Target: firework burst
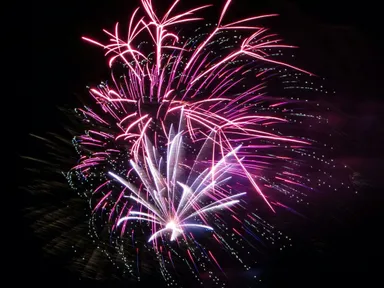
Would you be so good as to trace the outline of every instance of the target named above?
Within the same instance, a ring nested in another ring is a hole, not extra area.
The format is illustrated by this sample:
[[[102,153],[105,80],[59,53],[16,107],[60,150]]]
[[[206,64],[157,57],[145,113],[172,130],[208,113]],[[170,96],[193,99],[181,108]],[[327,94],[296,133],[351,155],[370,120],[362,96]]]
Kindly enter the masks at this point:
[[[230,152],[214,165],[201,172],[197,177],[193,177],[191,173],[187,179],[186,183],[180,182],[179,178],[181,173],[180,169],[186,168],[182,157],[183,143],[182,136],[183,132],[179,130],[178,134],[172,133],[172,126],[170,133],[171,137],[167,152],[167,160],[163,162],[163,158],[158,158],[155,148],[146,137],[146,156],[145,161],[149,171],[147,172],[136,163],[131,160],[131,165],[140,178],[140,182],[144,184],[147,195],[146,200],[141,196],[138,188],[111,172],[108,173],[131,191],[132,195],[126,196],[150,212],[144,213],[140,211],[129,210],[128,216],[118,219],[117,225],[127,220],[143,220],[151,223],[154,232],[148,241],[152,241],[166,232],[172,231],[170,239],[172,242],[187,229],[198,228],[213,230],[211,226],[191,222],[195,217],[208,224],[205,215],[240,203],[237,199],[247,193],[230,194],[223,186],[232,177],[225,177],[233,167],[229,160],[239,151],[240,146]],[[189,170],[194,171],[201,164],[197,158]],[[208,144],[208,139],[199,154],[200,156]],[[209,198],[212,202],[208,204],[203,203]],[[158,224],[162,228],[156,231]]]
[[[209,6],[198,7],[179,14],[174,13],[179,1],[175,1],[163,16],[157,15],[151,0],[141,0],[142,9],[136,9],[130,19],[126,38],[122,38],[118,23],[112,33],[104,30],[111,42],[103,44],[87,37],[83,39],[105,49],[113,80],[89,89],[94,103],[76,110],[87,130],[83,135],[74,137],[72,142],[81,158],[66,176],[70,186],[86,199],[91,211],[88,224],[92,238],[113,263],[122,263],[123,270],[139,279],[143,273],[157,269],[169,285],[179,285],[181,263],[188,266],[194,278],[203,283],[203,275],[209,274],[209,287],[227,281],[217,276],[212,276],[211,265],[217,267],[221,275],[226,275],[225,268],[216,257],[225,249],[230,259],[239,263],[242,269],[249,271],[258,262],[248,255],[250,247],[255,250],[265,247],[267,241],[280,248],[288,246],[280,232],[263,220],[261,210],[266,207],[269,213],[281,208],[296,212],[290,205],[304,202],[308,192],[326,189],[336,190],[340,186],[328,170],[335,163],[315,153],[319,147],[313,127],[314,122],[327,122],[323,117],[305,112],[309,105],[296,100],[266,95],[267,82],[273,77],[280,79],[286,89],[296,88],[298,75],[309,73],[277,60],[276,49],[293,47],[281,43],[281,38],[254,24],[257,20],[276,15],[266,15],[248,18],[229,23],[224,20],[232,1],[226,1],[216,24],[194,30],[191,38],[181,27],[203,19],[194,15]],[[307,124],[312,128],[308,131],[302,128]],[[296,109],[298,101],[302,105],[300,110]],[[156,262],[148,254],[156,255]],[[115,72],[123,67],[123,73]]]
[[[151,1],[142,1],[145,13],[143,17],[138,16],[138,9],[132,14],[127,38],[124,42],[119,36],[119,28],[117,24],[114,33],[106,32],[111,38],[111,44],[105,45],[85,37],[83,39],[100,46],[106,50],[106,55],[112,55],[109,60],[110,67],[118,60],[127,68],[127,73],[118,81],[114,75],[112,85],[104,84],[90,90],[91,94],[104,111],[99,114],[88,108],[78,110],[102,126],[115,127],[114,133],[101,133],[97,131],[91,131],[81,139],[83,145],[104,147],[106,142],[111,141],[130,146],[128,152],[136,162],[145,150],[145,136],[151,135],[156,149],[168,141],[167,128],[176,120],[182,109],[187,123],[186,128],[191,139],[196,143],[203,141],[212,131],[215,144],[212,154],[212,164],[216,153],[223,155],[233,150],[236,141],[246,142],[238,157],[243,157],[250,154],[249,150],[274,148],[277,142],[298,148],[311,144],[306,140],[276,133],[270,127],[288,122],[287,115],[280,117],[266,113],[254,114],[254,107],[260,103],[271,102],[270,107],[279,107],[287,101],[272,100],[264,95],[262,79],[257,86],[253,83],[263,78],[268,71],[262,68],[255,74],[255,61],[280,65],[291,66],[272,59],[266,50],[274,48],[291,47],[283,44],[274,34],[268,34],[266,29],[248,24],[258,19],[273,16],[267,15],[248,18],[223,25],[225,15],[231,1],[226,2],[217,24],[212,32],[199,34],[200,36],[185,40],[176,30],[174,26],[199,20],[194,13],[208,6],[199,7],[180,14],[172,14],[178,1],[174,2],[162,18],[156,15]],[[240,173],[249,180],[255,190],[272,210],[274,210],[254,178],[252,171],[259,165],[249,157],[241,165],[242,169]],[[76,167],[85,170],[90,166],[103,162],[108,154],[121,151],[111,150],[97,153],[97,157],[84,157],[83,163]],[[234,31],[245,39],[228,43],[228,32]],[[216,57],[216,48],[226,44],[220,57]],[[145,56],[144,51],[151,48],[149,55]],[[256,141],[267,145],[255,145]],[[244,32],[248,32],[249,36],[243,36]],[[140,40],[147,37],[148,41]]]

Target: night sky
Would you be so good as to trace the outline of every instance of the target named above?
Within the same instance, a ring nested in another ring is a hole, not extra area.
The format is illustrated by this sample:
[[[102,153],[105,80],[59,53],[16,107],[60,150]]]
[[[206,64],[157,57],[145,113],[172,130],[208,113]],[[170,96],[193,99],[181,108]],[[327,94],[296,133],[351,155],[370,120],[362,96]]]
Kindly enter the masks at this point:
[[[382,264],[381,231],[382,223],[380,178],[383,170],[383,155],[381,151],[383,130],[381,125],[384,106],[382,76],[381,50],[379,46],[383,33],[379,29],[379,6],[372,1],[293,1],[281,0],[261,1],[239,0],[233,2],[230,16],[235,18],[263,13],[277,13],[282,15],[267,23],[273,30],[282,35],[286,42],[300,47],[293,64],[327,78],[328,84],[338,93],[330,100],[345,119],[342,126],[348,146],[342,158],[363,175],[368,184],[359,195],[343,199],[348,211],[323,220],[293,231],[297,243],[292,251],[271,256],[266,266],[265,287],[277,287],[281,285],[292,287],[319,287],[325,285],[363,285],[367,287],[380,280]],[[123,25],[138,3],[134,1],[111,0],[98,3],[94,1],[60,1],[14,3],[9,12],[7,25],[2,26],[6,32],[3,41],[14,46],[10,51],[2,55],[5,60],[5,73],[11,76],[2,95],[13,101],[2,113],[12,113],[3,124],[12,132],[10,137],[16,152],[14,161],[22,173],[24,163],[19,156],[29,154],[36,149],[28,139],[28,133],[41,134],[47,131],[57,131],[60,124],[57,107],[65,105],[72,108],[76,103],[76,97],[80,95],[87,96],[85,86],[109,78],[107,66],[101,50],[83,42],[80,37],[84,35],[103,40],[102,28],[112,28],[117,20]],[[18,230],[8,235],[15,246],[10,253],[12,272],[9,282],[13,286],[20,284],[39,287],[69,287],[75,285],[99,287],[107,284],[90,281],[80,282],[57,261],[46,261],[41,255],[40,243],[35,239],[27,225],[15,225],[12,229]],[[2,193],[18,193],[10,205],[27,206],[27,198],[15,187]],[[10,180],[18,186],[28,183],[28,175],[24,173],[21,181]],[[224,1],[198,1],[189,4],[194,6],[198,3],[224,3]],[[324,214],[335,213],[322,208]],[[20,215],[17,221],[24,221]],[[160,5],[163,1],[155,1]]]

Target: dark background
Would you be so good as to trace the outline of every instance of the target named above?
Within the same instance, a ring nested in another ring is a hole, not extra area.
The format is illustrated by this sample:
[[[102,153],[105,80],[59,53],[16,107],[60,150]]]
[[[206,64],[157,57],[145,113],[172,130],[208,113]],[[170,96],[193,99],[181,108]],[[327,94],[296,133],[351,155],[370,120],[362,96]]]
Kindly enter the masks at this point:
[[[383,34],[380,28],[379,5],[372,1],[294,1],[280,0],[262,1],[238,0],[231,4],[230,16],[236,18],[263,13],[280,13],[280,17],[271,21],[273,30],[282,35],[288,43],[300,46],[294,64],[324,77],[337,92],[332,101],[340,112],[348,120],[343,124],[349,138],[349,155],[344,155],[347,162],[362,174],[369,184],[362,195],[344,200],[351,210],[336,223],[320,223],[308,234],[321,238],[321,250],[309,238],[298,239],[293,251],[272,256],[266,268],[265,282],[267,287],[276,287],[282,285],[309,287],[328,285],[371,285],[379,280],[382,266],[382,223],[380,178],[383,171],[381,146],[383,137],[381,123],[384,105],[383,96],[382,50],[380,46]],[[13,2],[3,19],[3,46],[11,49],[2,55],[4,75],[10,76],[10,80],[3,84],[2,97],[7,100],[3,107],[5,129],[11,131],[6,138],[11,139],[16,152],[12,162],[22,168],[23,162],[18,160],[19,155],[35,150],[27,141],[29,132],[37,134],[57,129],[57,106],[74,104],[77,96],[86,94],[85,86],[108,78],[108,70],[101,50],[83,42],[80,38],[84,34],[102,40],[101,28],[112,28],[117,20],[123,25],[138,2],[117,0],[105,1],[61,1],[49,1]],[[19,225],[12,225],[12,230],[6,238],[11,238],[10,251],[4,254],[11,256],[9,282],[13,285],[19,282],[34,286],[45,287],[53,286],[60,287],[91,284],[95,287],[102,284],[90,281],[82,284],[57,263],[47,262],[42,259],[39,247],[32,234]],[[192,7],[203,1],[185,1],[182,5]],[[170,1],[154,0],[158,7]],[[8,182],[17,182],[13,173]],[[18,196],[19,205],[28,205]],[[206,2],[218,4],[220,0]]]

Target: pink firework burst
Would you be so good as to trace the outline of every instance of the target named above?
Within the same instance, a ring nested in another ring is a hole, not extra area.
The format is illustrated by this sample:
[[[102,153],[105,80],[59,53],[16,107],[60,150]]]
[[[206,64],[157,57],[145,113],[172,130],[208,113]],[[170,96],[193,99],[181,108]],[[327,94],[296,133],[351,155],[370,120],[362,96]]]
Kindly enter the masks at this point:
[[[77,167],[86,172],[90,166],[101,165],[109,155],[121,151],[114,149],[103,149],[110,140],[128,147],[130,156],[137,162],[141,156],[145,157],[145,135],[152,137],[156,149],[161,149],[169,139],[168,128],[183,110],[186,123],[186,132],[196,146],[203,141],[213,132],[212,165],[216,162],[215,157],[223,156],[232,151],[239,141],[243,144],[242,149],[235,155],[241,168],[237,175],[247,178],[256,192],[274,212],[274,209],[256,178],[261,177],[269,161],[291,159],[282,152],[282,155],[274,155],[266,151],[282,146],[298,149],[310,144],[308,140],[277,133],[274,127],[289,122],[288,115],[281,117],[267,111],[285,105],[287,100],[271,99],[265,95],[264,84],[268,69],[257,67],[260,63],[286,66],[301,71],[300,69],[272,59],[266,50],[293,47],[281,44],[281,40],[264,28],[255,26],[254,22],[259,19],[276,15],[263,15],[226,23],[225,16],[232,1],[226,2],[213,31],[205,33],[199,33],[194,37],[185,39],[178,27],[203,19],[194,15],[209,6],[201,6],[176,15],[174,11],[179,1],[175,1],[164,15],[158,16],[151,1],[141,0],[143,9],[137,8],[130,19],[127,36],[122,38],[117,23],[113,32],[104,31],[110,38],[110,43],[103,44],[86,37],[82,38],[103,48],[109,58],[110,67],[119,63],[124,65],[126,72],[123,76],[113,75],[112,84],[103,84],[89,90],[92,96],[103,109],[97,113],[90,109],[80,109],[85,116],[96,121],[99,126],[112,127],[108,132],[91,131],[80,139],[83,146],[101,147],[99,151],[91,156],[85,156]],[[255,113],[255,106],[260,107],[266,103],[268,109]],[[280,177],[286,183],[299,184],[294,181]]]
[[[69,184],[86,202],[66,194],[67,187],[50,175],[73,165],[69,152],[58,144],[63,142],[61,137],[52,140],[44,139],[54,163],[43,170],[34,168],[38,179],[32,190],[41,192],[50,189],[69,198],[57,205],[31,210],[45,217],[36,226],[41,234],[51,229],[60,234],[49,246],[49,250],[67,253],[68,247],[72,247],[78,263],[86,262],[84,272],[91,277],[99,270],[108,271],[102,263],[104,255],[123,271],[137,279],[146,274],[153,276],[158,270],[169,286],[187,283],[206,282],[208,287],[215,287],[228,282],[226,277],[246,269],[248,276],[258,265],[259,258],[249,253],[262,249],[284,249],[290,239],[266,221],[274,217],[273,212],[285,210],[299,214],[295,209],[300,204],[310,205],[306,195],[313,191],[336,191],[340,185],[349,186],[336,177],[335,163],[324,155],[319,143],[331,133],[323,118],[311,107],[312,103],[299,100],[296,93],[301,85],[300,77],[313,78],[310,73],[279,61],[280,48],[292,48],[283,44],[281,38],[256,24],[262,19],[276,15],[272,14],[228,21],[231,0],[225,2],[215,24],[193,25],[204,20],[198,14],[211,5],[198,7],[181,13],[177,12],[179,1],[175,1],[163,15],[156,14],[151,0],[141,0],[142,7],[134,10],[126,30],[117,24],[112,32],[104,30],[109,39],[106,44],[83,36],[84,40],[102,48],[105,52],[112,73],[111,80],[90,89],[91,103],[77,110],[83,123],[67,130],[72,134],[78,134],[71,140],[79,155],[78,163],[66,174]],[[284,88],[283,97],[272,94],[271,89]],[[47,183],[39,180],[43,171],[47,171]],[[185,264],[192,273],[184,273]],[[303,84],[305,92],[313,89]],[[240,286],[235,279],[232,286]]]

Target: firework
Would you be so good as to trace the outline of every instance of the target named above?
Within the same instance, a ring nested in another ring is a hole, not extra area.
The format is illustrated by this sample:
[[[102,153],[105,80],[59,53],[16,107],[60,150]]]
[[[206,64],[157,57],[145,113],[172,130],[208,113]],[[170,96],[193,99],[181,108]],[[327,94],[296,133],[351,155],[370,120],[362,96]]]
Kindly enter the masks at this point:
[[[83,120],[86,133],[73,139],[72,143],[80,156],[78,162],[66,175],[69,184],[81,196],[86,198],[90,209],[88,223],[92,239],[114,264],[119,263],[124,270],[140,279],[142,274],[158,270],[169,285],[180,285],[176,281],[182,263],[188,267],[198,282],[202,283],[205,274],[210,278],[209,287],[226,281],[211,274],[212,265],[219,269],[220,275],[227,275],[223,266],[217,257],[223,249],[227,251],[230,261],[236,260],[243,269],[250,271],[257,261],[248,255],[250,249],[259,250],[268,241],[277,247],[284,248],[288,245],[280,233],[261,216],[282,208],[297,213],[292,207],[298,203],[309,203],[304,200],[308,192],[326,189],[336,190],[340,186],[328,170],[334,162],[317,154],[318,142],[313,139],[321,131],[313,128],[315,123],[325,123],[325,119],[306,110],[311,103],[304,104],[296,99],[267,96],[266,83],[274,77],[284,84],[284,89],[298,88],[297,77],[308,73],[278,60],[274,51],[293,46],[284,45],[277,36],[254,24],[256,20],[276,15],[257,16],[228,23],[225,19],[231,1],[226,1],[216,24],[190,31],[181,28],[203,19],[194,14],[208,7],[204,6],[176,14],[177,0],[163,16],[157,15],[151,0],[142,0],[142,9],[136,9],[130,19],[127,37],[123,39],[117,23],[113,33],[104,31],[110,38],[110,43],[102,44],[87,37],[82,38],[105,49],[113,80],[89,89],[94,102],[76,110]],[[298,101],[302,110],[296,109]],[[306,124],[311,130],[303,129]]]

